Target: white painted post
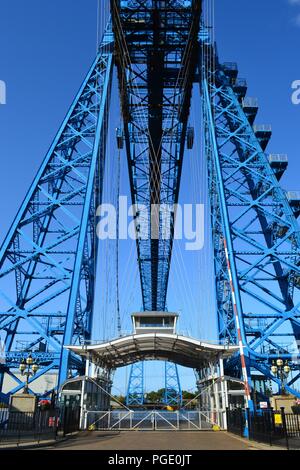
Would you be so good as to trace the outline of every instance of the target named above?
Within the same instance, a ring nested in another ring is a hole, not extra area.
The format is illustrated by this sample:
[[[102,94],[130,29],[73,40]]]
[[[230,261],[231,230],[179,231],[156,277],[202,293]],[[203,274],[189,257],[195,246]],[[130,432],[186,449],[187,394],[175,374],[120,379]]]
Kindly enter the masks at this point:
[[[85,402],[86,386],[86,379],[89,377],[90,363],[89,357],[87,357],[85,367],[85,377],[82,382],[81,392],[80,409],[80,429],[82,430],[86,430],[87,423],[86,408]]]
[[[80,428],[81,430],[85,430],[85,402],[84,404],[86,379],[85,377],[82,381],[81,393],[80,408]]]
[[[210,419],[211,423],[214,423],[215,419],[214,412],[215,406],[214,387],[214,372],[212,363],[209,364],[210,374],[211,386],[209,386],[210,392],[209,391],[210,409]]]
[[[228,406],[228,400],[227,381],[225,380],[224,369],[224,361],[223,357],[220,357],[219,361],[220,367],[221,387],[222,400],[223,420],[223,426],[227,431],[227,419],[226,410]]]
[[[90,361],[89,356],[86,360],[85,369],[85,376],[87,377],[91,376],[89,375],[90,367]]]
[[[220,404],[219,389],[219,385],[218,381],[215,380],[215,375],[214,377],[214,393],[216,409],[217,418],[217,422],[218,426],[221,426],[220,415]],[[215,363],[213,373],[215,373],[216,364]]]

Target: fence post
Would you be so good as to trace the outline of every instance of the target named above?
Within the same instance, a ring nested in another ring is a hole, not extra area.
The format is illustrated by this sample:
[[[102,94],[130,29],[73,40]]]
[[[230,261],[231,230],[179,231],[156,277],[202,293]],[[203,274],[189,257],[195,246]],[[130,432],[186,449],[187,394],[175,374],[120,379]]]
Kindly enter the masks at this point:
[[[280,408],[281,412],[281,415],[283,428],[284,434],[286,441],[286,445],[288,451],[289,449],[289,441],[287,429],[286,423],[285,408],[283,407]]]
[[[59,414],[57,408],[55,411],[55,440],[57,440],[58,432],[58,424]]]
[[[18,438],[17,447],[19,447],[21,440],[21,428],[20,419],[18,420],[18,419],[14,421],[17,421],[18,431]],[[18,411],[14,417],[17,416],[18,416],[19,412],[18,414]]]
[[[273,408],[271,407],[267,409],[268,424],[269,430],[269,439],[270,447],[272,447],[273,443]]]
[[[67,412],[68,408],[66,407],[64,407],[63,410],[63,419],[62,417],[63,421],[62,423],[63,433],[63,437],[67,436],[66,435],[67,419]]]
[[[244,419],[244,417],[243,408],[239,408],[240,412],[240,416],[241,432],[241,437],[245,437],[245,431],[246,419]]]
[[[271,407],[268,409],[269,415],[270,433],[270,446],[274,445],[273,444],[273,440],[274,426],[274,416],[273,407]]]
[[[252,438],[252,434],[251,417],[250,410],[247,406],[246,411],[246,420],[248,424],[248,437],[250,441]]]
[[[42,412],[40,409],[36,411],[34,415],[34,431],[37,427],[38,438],[37,439],[38,444],[40,444],[41,436],[41,423],[43,416]]]

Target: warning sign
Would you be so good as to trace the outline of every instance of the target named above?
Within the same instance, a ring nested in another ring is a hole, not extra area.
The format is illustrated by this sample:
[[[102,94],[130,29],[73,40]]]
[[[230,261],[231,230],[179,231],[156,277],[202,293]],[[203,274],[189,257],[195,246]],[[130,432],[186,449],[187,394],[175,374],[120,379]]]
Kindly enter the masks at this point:
[[[281,414],[276,414],[274,415],[275,417],[275,424],[280,425],[282,424],[282,418]]]

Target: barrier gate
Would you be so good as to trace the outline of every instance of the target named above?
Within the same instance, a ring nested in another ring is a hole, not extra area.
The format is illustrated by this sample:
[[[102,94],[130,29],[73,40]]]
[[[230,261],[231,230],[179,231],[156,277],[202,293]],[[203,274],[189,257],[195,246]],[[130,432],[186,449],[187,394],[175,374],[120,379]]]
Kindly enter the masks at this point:
[[[185,431],[195,431],[210,430],[217,425],[220,429],[226,429],[224,411],[218,411],[214,412],[208,411],[184,411],[186,410],[172,411],[142,410],[118,410],[116,411],[84,411],[83,418],[82,429],[97,430],[114,430],[119,431],[123,430],[160,431]]]

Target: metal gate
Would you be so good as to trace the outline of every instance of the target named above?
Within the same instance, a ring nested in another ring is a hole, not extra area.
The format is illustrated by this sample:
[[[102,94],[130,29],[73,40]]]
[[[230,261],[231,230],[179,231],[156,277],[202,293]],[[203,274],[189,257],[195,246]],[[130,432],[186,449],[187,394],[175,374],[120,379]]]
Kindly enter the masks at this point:
[[[81,408],[78,406],[71,406],[67,407],[64,407],[61,419],[62,428],[64,436],[65,435],[70,434],[79,430],[80,426],[80,420]]]
[[[83,428],[91,430],[114,430],[118,431],[125,430],[158,431],[193,431],[210,430],[216,425],[223,429],[225,428],[224,423],[224,413],[220,411],[216,412],[200,411],[184,411],[186,410],[174,411],[140,410],[139,411],[131,410],[117,410],[115,411],[85,411],[83,423]]]

